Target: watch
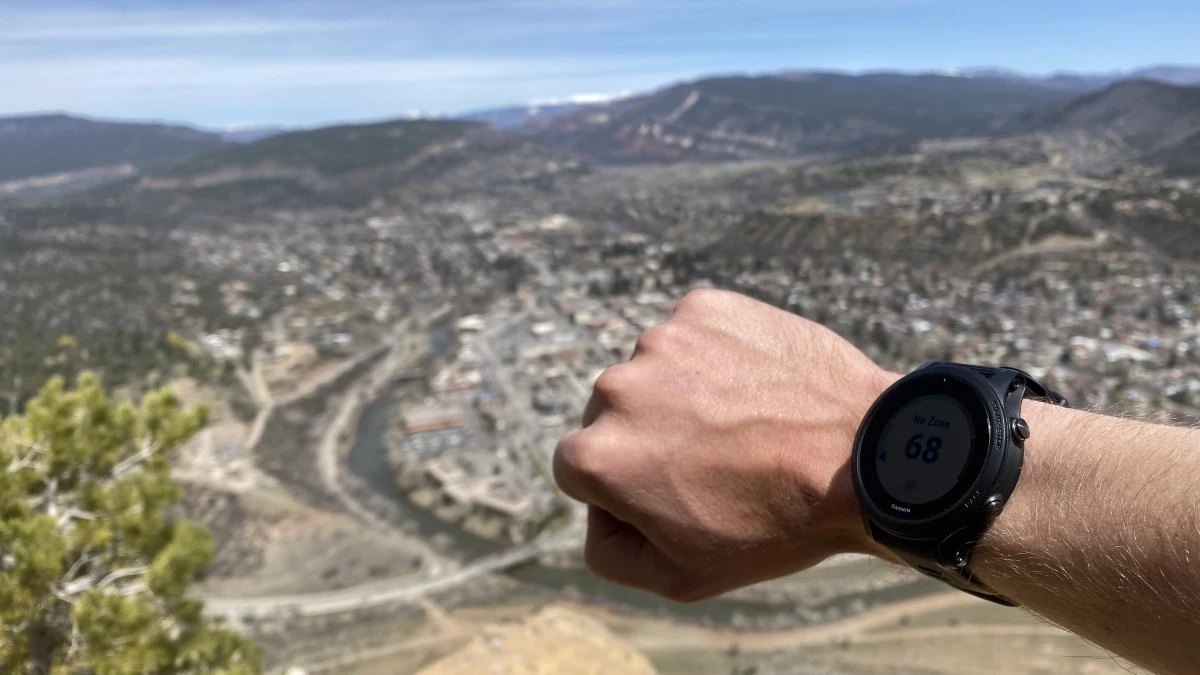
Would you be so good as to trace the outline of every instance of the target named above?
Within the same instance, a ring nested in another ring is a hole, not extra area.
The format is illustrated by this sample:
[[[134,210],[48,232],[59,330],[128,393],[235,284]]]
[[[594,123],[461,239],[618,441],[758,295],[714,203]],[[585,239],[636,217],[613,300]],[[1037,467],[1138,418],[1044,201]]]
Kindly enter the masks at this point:
[[[969,566],[973,548],[1002,509],[1016,487],[1022,467],[1025,440],[1031,435],[1030,427],[1020,416],[1023,399],[1035,398],[1066,407],[1066,399],[1021,370],[1005,367],[995,368],[944,362],[927,363],[888,387],[869,410],[858,431],[851,460],[853,479],[868,535],[916,569],[971,594],[1005,605],[1014,604],[972,578]]]

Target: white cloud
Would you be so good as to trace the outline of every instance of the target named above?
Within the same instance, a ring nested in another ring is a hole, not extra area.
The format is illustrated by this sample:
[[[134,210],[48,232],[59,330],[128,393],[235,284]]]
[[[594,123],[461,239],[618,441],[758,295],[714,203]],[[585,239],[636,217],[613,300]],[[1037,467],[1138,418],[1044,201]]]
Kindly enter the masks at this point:
[[[203,87],[222,89],[254,88],[267,89],[314,88],[328,86],[371,84],[400,84],[418,82],[459,82],[493,78],[514,78],[597,74],[623,71],[640,72],[647,68],[672,65],[673,59],[597,58],[426,58],[340,61],[238,61],[179,58],[56,59],[39,61],[0,63],[0,100],[41,88],[66,92],[113,91],[136,89],[173,89]]]
[[[512,6],[520,8],[526,8],[544,10],[589,10],[622,9],[636,6],[641,7],[656,4],[644,2],[646,0],[512,0]]]
[[[546,98],[536,99],[530,102],[531,107],[541,107],[567,104],[590,105],[605,103],[625,99],[632,96],[631,91],[624,91],[617,93],[582,93],[559,98]]]
[[[0,10],[0,41],[19,42],[55,40],[150,38],[205,38],[225,36],[254,36],[295,33],[309,33],[353,29],[370,25],[368,21],[335,19],[323,20],[285,19],[206,12],[127,12],[17,13]]]
[[[700,74],[699,68],[685,64],[659,63],[652,59],[627,59],[616,65],[609,60],[543,61],[406,60],[330,63],[197,63],[181,59],[111,60],[63,61],[22,64],[0,62],[0,115],[62,110],[99,117],[151,119],[200,124],[216,128],[231,124],[307,126],[329,123],[394,118],[408,111],[455,113],[543,97],[547,93],[578,91],[583,86],[592,91],[646,90],[666,82]]]
[[[490,102],[533,99],[543,92],[593,85],[598,89],[628,85],[642,88],[691,69],[672,60],[623,58],[533,59],[407,59],[338,61],[210,61],[182,58],[117,59],[64,59],[28,62],[0,62],[0,114],[16,114],[34,111],[64,110],[97,115],[198,121],[212,125],[235,121],[257,124],[275,122],[295,124],[321,120],[396,116],[415,109],[428,116],[432,104],[440,111],[476,108]],[[575,100],[595,101],[608,96],[586,95]]]
[[[732,8],[741,11],[770,9],[794,12],[818,12],[829,11],[897,8],[935,4],[939,4],[946,0],[789,0],[785,2],[778,0],[740,0],[736,4],[725,0],[510,0],[513,7],[541,10],[583,11],[622,10],[633,8],[640,12],[682,12],[693,13],[699,10],[718,10],[728,13]]]
[[[341,18],[308,14],[280,17],[238,10],[74,10],[0,7],[0,43],[31,43],[40,41],[105,40],[169,38],[175,39],[306,34],[353,30],[382,26],[412,26],[488,16],[489,3],[461,2],[435,2],[378,11],[365,18]],[[478,27],[494,31],[502,25],[504,34],[568,32],[618,28],[625,22],[642,20],[652,17],[729,13],[731,6],[726,0],[510,0],[504,5],[520,14],[492,16]],[[835,10],[859,10],[934,4],[946,0],[800,0],[782,4],[776,0],[744,0],[736,6],[743,11],[821,12]],[[584,23],[566,17],[577,11],[587,12],[591,17]],[[458,29],[470,29],[475,22],[469,21]],[[619,23],[594,23],[605,18]]]

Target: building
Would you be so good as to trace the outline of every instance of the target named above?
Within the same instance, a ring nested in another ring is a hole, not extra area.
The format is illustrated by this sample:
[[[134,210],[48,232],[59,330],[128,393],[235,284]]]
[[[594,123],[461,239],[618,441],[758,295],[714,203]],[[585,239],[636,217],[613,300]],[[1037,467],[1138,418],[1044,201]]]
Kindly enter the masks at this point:
[[[403,426],[407,433],[412,434],[460,428],[465,425],[465,416],[459,407],[434,404],[419,404],[402,408],[400,412]]]
[[[434,377],[432,383],[432,389],[439,394],[454,392],[464,392],[475,391],[481,388],[483,381],[482,373],[476,369],[463,369],[452,367],[447,367],[439,371]]]
[[[583,353],[582,345],[576,342],[569,343],[537,345],[522,347],[518,352],[519,359],[523,362],[543,361],[550,363],[572,363],[581,357]]]

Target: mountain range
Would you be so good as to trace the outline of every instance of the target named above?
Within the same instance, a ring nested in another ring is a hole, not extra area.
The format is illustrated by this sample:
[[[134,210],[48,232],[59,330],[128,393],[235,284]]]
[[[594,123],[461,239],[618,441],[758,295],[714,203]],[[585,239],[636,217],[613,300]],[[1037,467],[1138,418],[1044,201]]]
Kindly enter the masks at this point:
[[[0,197],[20,193],[48,196],[106,182],[139,172],[166,166],[224,147],[227,143],[220,135],[184,126],[152,123],[129,123],[86,119],[60,114],[0,118]]]
[[[219,148],[226,143],[220,135],[178,125],[152,124],[136,124],[85,119],[58,114],[0,118],[0,180],[55,173],[119,164],[129,164],[140,169],[168,165]]]
[[[1060,90],[1006,78],[889,74],[851,75],[803,72],[771,76],[710,78],[672,86],[657,92],[560,116],[531,131],[535,138],[548,145],[574,151],[602,162],[723,160],[871,151],[903,146],[919,139],[981,134],[998,128],[1002,119],[1029,109],[1065,100],[1071,95]]]
[[[1148,163],[1162,166],[1170,173],[1185,173],[1200,167],[1200,160],[1195,151],[1200,145],[1200,87],[1181,87],[1150,80],[1120,81],[1099,92],[1091,93],[1055,106],[1027,112],[1016,120],[1017,127],[1023,130],[1048,132],[1075,131],[1109,135],[1119,138]]]
[[[973,68],[954,71],[955,75],[970,77],[992,77],[1012,79],[1048,87],[1063,89],[1078,93],[1102,89],[1123,80],[1152,80],[1180,86],[1200,86],[1200,66],[1180,65],[1154,65],[1125,71],[1117,71],[1102,73],[1058,72],[1043,76],[1031,75],[1004,68]]]
[[[1084,132],[1118,137],[1147,162],[1177,173],[1200,171],[1200,89],[1144,79],[1118,80],[1114,85],[1080,76],[1029,78],[999,70],[937,74],[791,72],[776,75],[717,77],[676,84],[648,94],[603,102],[561,101],[539,107],[492,111],[471,115],[483,121],[403,120],[278,133],[279,129],[257,130],[233,143],[230,137],[177,125],[123,123],[75,118],[63,114],[0,118],[0,198],[49,198],[116,180],[113,190],[130,190],[153,200],[169,194],[185,201],[221,195],[231,209],[239,205],[276,206],[363,200],[401,185],[428,190],[445,189],[487,169],[501,172],[484,182],[522,181],[591,163],[706,161],[875,153],[906,149],[922,139],[1018,133]],[[1142,71],[1166,79],[1200,81],[1200,68],[1163,67]]]
[[[1057,89],[1072,93],[1082,93],[1101,89],[1122,80],[1148,79],[1183,86],[1200,86],[1200,67],[1181,65],[1157,65],[1127,71],[1096,74],[1063,72],[1042,76],[1030,75],[1003,68],[974,68],[961,70],[939,71],[925,74],[959,77],[1001,79],[1018,82],[1038,87]],[[489,122],[505,130],[532,130],[552,119],[591,106],[631,97],[626,93],[618,95],[586,95],[478,110],[460,115],[461,119]],[[793,71],[783,74],[794,77],[814,74],[814,71]],[[904,72],[860,73],[860,75],[906,75]],[[839,73],[848,76],[852,73]]]
[[[504,132],[488,124],[455,120],[401,120],[363,125],[346,125],[278,134],[254,143],[228,146],[163,169],[132,177],[94,194],[105,206],[132,209],[146,216],[182,213],[196,217],[241,215],[267,209],[355,208],[379,199],[397,202],[420,197],[449,196],[468,187],[480,191],[516,186],[528,187],[554,180],[557,176],[582,170],[580,164],[525,137]]]

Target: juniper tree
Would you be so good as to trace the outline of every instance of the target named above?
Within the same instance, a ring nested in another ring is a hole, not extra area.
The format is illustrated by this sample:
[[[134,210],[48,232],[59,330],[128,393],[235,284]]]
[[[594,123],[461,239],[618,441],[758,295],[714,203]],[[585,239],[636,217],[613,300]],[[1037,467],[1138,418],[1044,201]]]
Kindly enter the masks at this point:
[[[173,516],[180,491],[170,482],[168,456],[204,426],[207,410],[184,411],[175,395],[165,390],[146,395],[139,406],[111,401],[96,376],[82,375],[75,390],[66,390],[61,379],[52,380],[28,404],[23,414],[0,419],[0,671],[34,675],[178,673],[258,673],[258,652],[253,643],[237,633],[210,623],[202,613],[202,603],[187,593],[213,555],[212,540],[206,528]]]

